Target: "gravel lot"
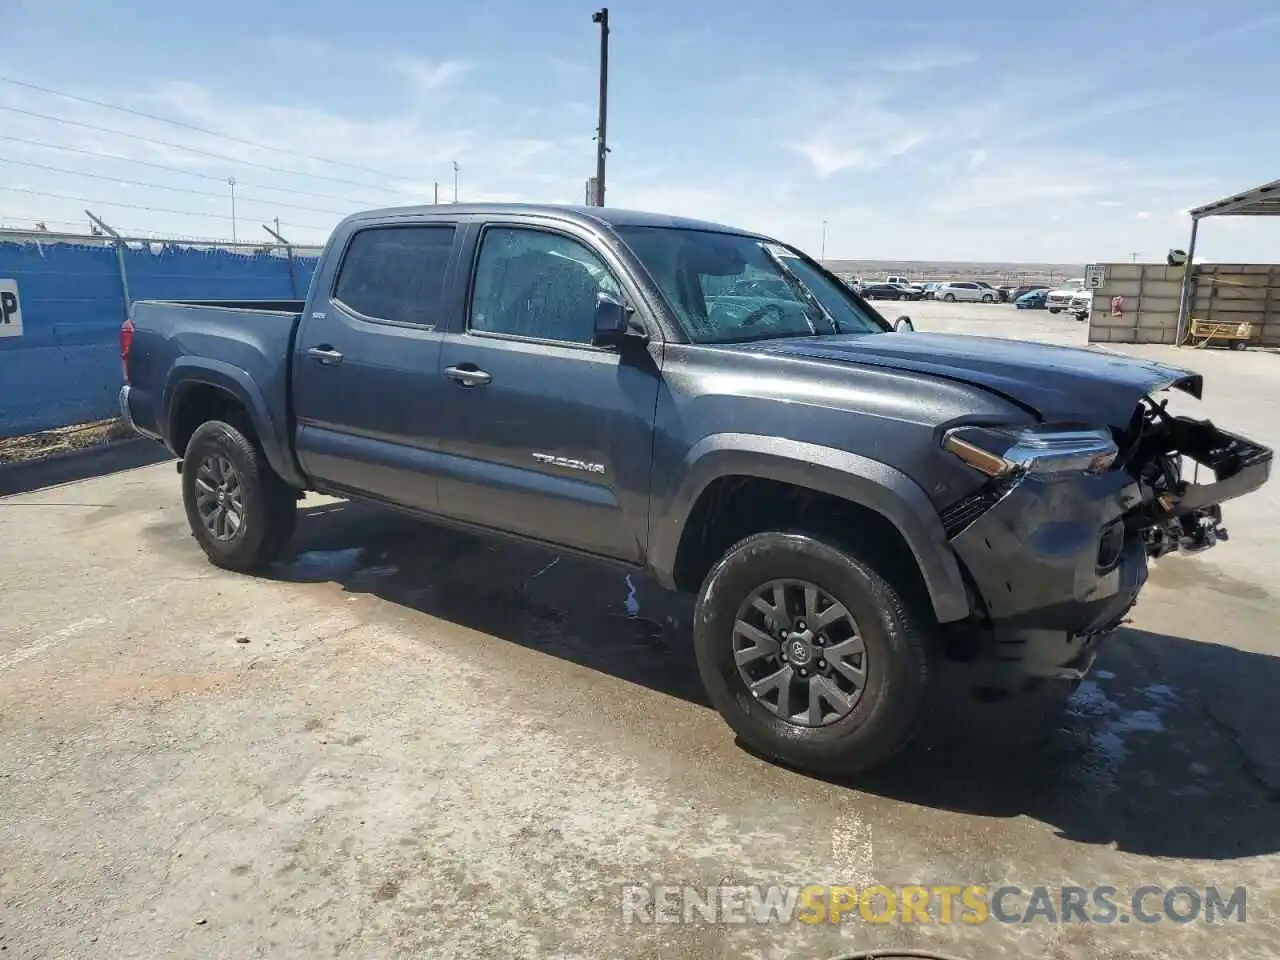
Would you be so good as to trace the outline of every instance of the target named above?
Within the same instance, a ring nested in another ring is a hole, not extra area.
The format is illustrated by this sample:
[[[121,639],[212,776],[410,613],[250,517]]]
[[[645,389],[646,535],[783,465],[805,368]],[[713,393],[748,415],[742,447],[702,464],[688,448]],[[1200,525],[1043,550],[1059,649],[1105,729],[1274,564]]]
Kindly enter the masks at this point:
[[[855,783],[823,782],[765,764],[742,750],[700,695],[680,605],[640,580],[555,555],[433,530],[362,506],[309,499],[299,530],[297,559],[258,579],[211,568],[187,532],[171,462],[0,499],[0,945],[5,957],[493,957],[819,958],[887,944],[933,949],[965,958],[1270,958],[1280,934],[1280,721],[1277,717],[1280,480],[1229,509],[1232,541],[1201,557],[1161,560],[1130,626],[1107,643],[1099,666],[1048,745],[1014,754],[972,747],[917,748],[883,772]],[[619,885],[720,883],[1112,885],[1124,892],[1141,885],[1248,888],[1247,923],[895,925],[622,924]],[[1243,434],[1280,446],[1280,387],[1273,355],[1135,347],[1133,352],[1188,364],[1207,374],[1206,412]],[[919,327],[1080,344],[1084,324],[1002,306],[902,304]]]

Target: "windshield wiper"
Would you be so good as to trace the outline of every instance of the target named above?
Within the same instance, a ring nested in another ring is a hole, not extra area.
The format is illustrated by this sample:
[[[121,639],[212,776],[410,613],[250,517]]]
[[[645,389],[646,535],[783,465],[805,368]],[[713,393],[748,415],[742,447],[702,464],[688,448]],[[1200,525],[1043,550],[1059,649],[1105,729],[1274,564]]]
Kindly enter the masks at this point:
[[[804,283],[766,243],[760,243],[760,247],[782,273],[784,282],[811,308],[815,309],[826,321],[834,332],[838,334],[843,332],[839,323]],[[819,333],[813,325],[811,317],[806,312],[806,318],[815,336]]]
[[[816,331],[807,333],[796,331],[785,331],[781,332],[767,332],[745,337],[726,340],[712,341],[724,345],[756,342],[774,339],[806,338],[820,335]]]

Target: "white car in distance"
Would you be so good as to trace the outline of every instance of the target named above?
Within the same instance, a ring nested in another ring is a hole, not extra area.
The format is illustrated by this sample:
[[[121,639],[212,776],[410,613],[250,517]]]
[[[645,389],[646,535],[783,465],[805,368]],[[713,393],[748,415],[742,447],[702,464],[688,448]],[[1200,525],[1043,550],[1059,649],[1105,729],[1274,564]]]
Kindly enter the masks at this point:
[[[1046,307],[1050,313],[1059,313],[1070,308],[1072,300],[1078,295],[1087,291],[1084,278],[1076,278],[1069,281],[1064,286],[1050,290],[1046,295]]]
[[[996,296],[994,291],[973,282],[962,282],[958,281],[939,284],[934,291],[934,300],[950,302],[963,301],[991,303],[995,302]]]

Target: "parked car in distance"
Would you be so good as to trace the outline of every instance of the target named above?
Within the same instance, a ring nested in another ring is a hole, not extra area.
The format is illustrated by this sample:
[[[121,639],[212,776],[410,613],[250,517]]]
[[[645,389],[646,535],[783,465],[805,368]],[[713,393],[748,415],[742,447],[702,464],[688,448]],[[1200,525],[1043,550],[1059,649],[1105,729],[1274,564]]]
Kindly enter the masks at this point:
[[[1049,287],[1047,284],[1024,284],[1014,288],[1011,294],[1012,300],[1016,303],[1017,300],[1026,294],[1036,291],[1048,291]]]
[[[1013,302],[1013,297],[1012,295],[1015,288],[1014,285],[1002,285],[996,288],[1002,302]]]
[[[883,283],[896,284],[906,286],[912,285],[906,276],[894,275],[885,277]]]
[[[912,300],[919,299],[918,293],[910,288],[896,283],[880,282],[864,284],[861,292],[863,297],[869,300]]]
[[[1047,290],[1043,288],[1029,291],[1016,298],[1014,302],[1017,309],[1044,309],[1045,305]]]
[[[994,290],[972,281],[953,281],[940,284],[935,288],[934,299],[948,302],[967,301],[992,303],[997,301],[997,295]]]
[[[431,522],[536,544],[640,573],[693,598],[691,648],[708,700],[754,753],[831,775],[868,768],[903,748],[933,705],[937,677],[962,678],[975,699],[1070,693],[1140,594],[1150,557],[1207,548],[1222,538],[1220,502],[1254,490],[1268,478],[1271,450],[1154,404],[1166,388],[1202,394],[1201,376],[1147,359],[1001,339],[913,332],[905,317],[892,324],[799,249],[734,227],[609,208],[514,204],[460,204],[371,211],[343,219],[317,261],[306,301],[135,301],[120,333],[122,417],[178,456],[182,505],[195,541],[214,565],[239,572],[267,569],[289,553],[301,499],[308,490],[390,507]],[[1185,454],[1205,464],[1199,484],[1182,481]]]
[[[1072,297],[1067,309],[1067,312],[1080,321],[1087,320],[1091,313],[1093,297],[1092,291],[1087,288]]]
[[[993,296],[993,302],[999,302],[1001,299],[1001,295],[998,288],[985,281],[977,280],[975,283],[980,287],[991,292]]]
[[[1072,300],[1077,294],[1086,289],[1084,278],[1076,278],[1061,287],[1050,289],[1046,296],[1046,306],[1050,313],[1056,314],[1068,309]]]
[[[938,282],[927,282],[921,285],[921,298],[927,300],[934,299],[934,293],[939,284]]]

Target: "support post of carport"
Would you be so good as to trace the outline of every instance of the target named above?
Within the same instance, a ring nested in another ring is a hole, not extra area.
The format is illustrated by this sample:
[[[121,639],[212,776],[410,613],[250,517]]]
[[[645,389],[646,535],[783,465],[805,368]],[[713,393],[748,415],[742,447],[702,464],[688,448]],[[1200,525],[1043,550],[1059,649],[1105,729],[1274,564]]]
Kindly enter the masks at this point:
[[[1189,325],[1189,316],[1194,295],[1194,281],[1193,274],[1195,249],[1200,218],[1193,216],[1191,233],[1187,251],[1182,282],[1176,328],[1175,345],[1180,346],[1184,341]]]

